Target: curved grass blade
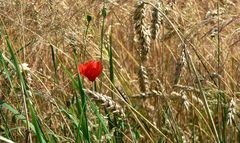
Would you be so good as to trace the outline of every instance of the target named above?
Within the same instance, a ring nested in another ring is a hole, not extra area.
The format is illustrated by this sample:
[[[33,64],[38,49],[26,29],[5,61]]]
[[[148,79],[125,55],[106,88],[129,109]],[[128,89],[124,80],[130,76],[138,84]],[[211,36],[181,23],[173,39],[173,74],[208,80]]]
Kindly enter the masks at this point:
[[[41,129],[38,123],[37,118],[36,112],[34,112],[34,108],[33,108],[29,98],[29,94],[27,90],[27,86],[25,82],[24,78],[21,72],[19,64],[16,57],[14,53],[11,45],[7,36],[5,38],[9,52],[12,58],[14,66],[20,81],[23,94],[25,97],[22,98],[26,98],[26,102],[27,106],[24,108],[29,108],[30,110],[30,111],[32,118],[33,124],[36,132],[35,133],[39,142],[42,143],[46,143],[45,139],[43,138],[45,137],[41,130]],[[29,127],[28,120],[27,122],[27,128]]]

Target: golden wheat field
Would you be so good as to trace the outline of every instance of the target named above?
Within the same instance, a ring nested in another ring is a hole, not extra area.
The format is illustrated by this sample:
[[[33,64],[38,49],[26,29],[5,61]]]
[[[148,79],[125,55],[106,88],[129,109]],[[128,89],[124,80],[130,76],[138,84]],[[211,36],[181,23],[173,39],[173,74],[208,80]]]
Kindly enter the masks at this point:
[[[239,107],[240,85],[240,0],[235,0],[0,0],[0,143],[158,143],[240,143],[240,111]]]

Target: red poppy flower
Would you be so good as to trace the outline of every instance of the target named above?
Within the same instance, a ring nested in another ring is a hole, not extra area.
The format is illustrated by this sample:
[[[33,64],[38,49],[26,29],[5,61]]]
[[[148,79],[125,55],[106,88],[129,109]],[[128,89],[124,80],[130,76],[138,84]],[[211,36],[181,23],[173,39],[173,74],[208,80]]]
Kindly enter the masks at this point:
[[[102,66],[101,62],[97,61],[90,60],[92,61],[89,61],[84,64],[80,64],[79,63],[78,68],[80,72],[81,76],[85,76],[86,77],[91,81],[95,81],[96,78],[101,74],[102,70]]]

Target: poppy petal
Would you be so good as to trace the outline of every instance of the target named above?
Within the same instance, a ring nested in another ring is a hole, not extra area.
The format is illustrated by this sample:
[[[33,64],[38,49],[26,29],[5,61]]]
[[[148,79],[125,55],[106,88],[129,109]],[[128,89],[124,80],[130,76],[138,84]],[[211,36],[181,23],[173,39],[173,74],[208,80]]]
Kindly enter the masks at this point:
[[[84,65],[82,64],[78,64],[78,68],[81,75],[82,76],[84,76],[85,70],[86,69]]]
[[[82,76],[84,76],[88,78],[88,80],[93,81],[95,81],[97,77],[101,74],[102,70],[102,66],[101,62],[97,61],[89,60],[91,61],[89,61],[84,64],[79,64],[79,70]]]

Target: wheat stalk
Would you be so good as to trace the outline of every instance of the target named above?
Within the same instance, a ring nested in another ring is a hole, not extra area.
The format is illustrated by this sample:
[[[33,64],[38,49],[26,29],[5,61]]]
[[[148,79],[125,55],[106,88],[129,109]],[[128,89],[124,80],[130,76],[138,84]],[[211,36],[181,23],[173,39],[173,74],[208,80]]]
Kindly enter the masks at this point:
[[[92,99],[100,103],[101,103],[102,106],[104,106],[109,110],[113,112],[111,113],[117,113],[123,117],[125,117],[125,114],[123,109],[122,106],[119,105],[119,104],[112,100],[112,98],[110,97],[97,92],[92,91],[87,89],[85,89],[85,91],[89,96]]]
[[[138,50],[140,57],[140,65],[138,74],[140,91],[143,92],[145,92],[149,90],[148,81],[148,76],[147,71],[144,65],[144,63],[147,59],[150,46],[150,33],[147,27],[146,18],[145,20],[146,14],[146,9],[145,5],[147,5],[141,0],[139,0],[136,4],[136,8],[134,14],[134,20],[135,32],[137,37],[138,45]]]
[[[162,16],[160,12],[159,11],[160,6],[161,8],[162,2],[161,0],[158,0],[156,4],[155,3],[155,7],[152,8],[152,19],[151,23],[152,21],[151,30],[151,36],[154,41],[158,36],[160,30],[160,26],[162,22]]]
[[[228,121],[227,119],[227,124],[228,124],[232,125],[234,121],[234,116],[236,113],[236,101],[235,103],[234,99],[231,99],[230,103],[229,104],[228,112],[227,117]]]
[[[140,57],[141,62],[145,61],[147,58],[150,46],[150,32],[149,32],[145,18],[146,16],[146,12],[145,3],[141,0],[139,0],[136,5],[136,8],[134,14],[134,25],[135,31],[137,38],[138,39],[136,39],[139,44],[138,50]]]
[[[183,68],[186,63],[185,54],[185,48],[182,48],[182,50],[181,55],[177,61],[175,73],[174,84],[175,85],[179,83],[181,77],[182,71]]]
[[[141,92],[145,92],[149,90],[149,86],[148,83],[149,83],[148,79],[148,75],[146,69],[143,65],[140,65],[140,68],[138,74],[139,79],[137,80],[139,80],[139,84],[140,90]]]
[[[145,92],[143,92],[138,94],[135,94],[129,97],[133,98],[147,98],[151,97],[162,96],[162,93],[156,90],[152,90],[148,92],[143,93]]]

